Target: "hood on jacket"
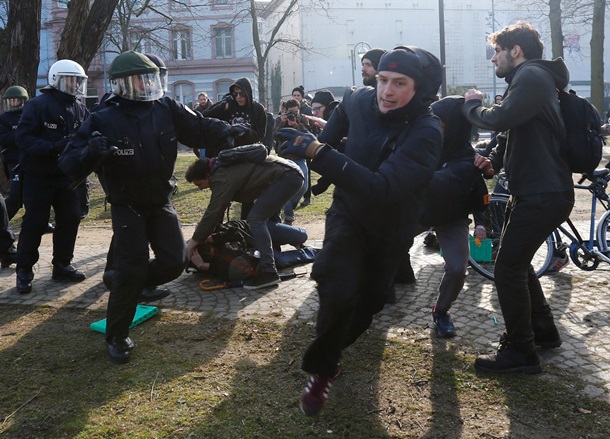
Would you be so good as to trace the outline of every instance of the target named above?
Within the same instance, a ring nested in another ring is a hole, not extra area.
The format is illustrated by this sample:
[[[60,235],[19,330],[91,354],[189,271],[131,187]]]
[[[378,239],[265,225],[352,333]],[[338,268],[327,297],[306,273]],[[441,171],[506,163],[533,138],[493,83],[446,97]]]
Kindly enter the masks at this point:
[[[416,91],[412,99],[406,106],[389,111],[384,114],[379,113],[379,117],[383,120],[393,121],[404,120],[415,117],[428,111],[430,105],[435,99],[442,82],[442,67],[440,62],[436,57],[426,50],[413,46],[397,46],[396,48],[385,53],[381,58],[379,65],[379,73],[383,70],[386,64],[392,71],[397,71],[413,78],[416,82]],[[386,62],[393,57],[397,58],[391,63]],[[375,99],[374,107],[378,109],[377,99]],[[403,50],[407,53],[399,54],[399,50]]]
[[[233,94],[235,87],[239,88],[246,94],[247,100],[247,107],[251,106],[253,101],[252,94],[252,86],[250,81],[247,77],[243,77],[236,80],[229,88],[229,92]]]
[[[529,60],[521,64],[520,66],[532,65],[536,65],[540,66],[549,72],[550,72],[553,77],[557,89],[564,90],[567,86],[569,82],[569,71],[562,58],[557,58],[553,60],[535,59]],[[508,74],[512,77],[512,73],[518,69],[516,68]]]

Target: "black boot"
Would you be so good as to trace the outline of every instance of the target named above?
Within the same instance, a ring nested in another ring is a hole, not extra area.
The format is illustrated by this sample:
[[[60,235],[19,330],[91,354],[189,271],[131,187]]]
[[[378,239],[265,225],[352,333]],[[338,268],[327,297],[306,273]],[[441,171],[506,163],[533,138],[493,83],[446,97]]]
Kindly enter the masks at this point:
[[[17,292],[21,294],[27,294],[31,292],[32,288],[32,283],[34,276],[32,269],[19,268],[17,271],[17,278],[16,282]]]
[[[478,356],[475,361],[475,368],[483,371],[501,373],[513,373],[520,372],[530,374],[538,373],[542,371],[539,358],[537,354],[534,346],[522,346],[509,342],[505,333],[500,340],[500,345],[496,354]]]
[[[123,364],[128,362],[130,358],[130,352],[134,349],[135,345],[129,337],[121,338],[112,336],[109,341],[107,339],[107,351],[109,355],[112,362],[119,364]]]
[[[80,282],[86,279],[86,275],[82,272],[79,271],[72,265],[61,266],[53,263],[52,279],[55,280],[76,282]]]
[[[145,288],[140,294],[138,298],[138,303],[146,303],[155,301],[160,300],[170,295],[170,291],[168,289],[160,288],[156,288]]]
[[[10,266],[11,265],[16,263],[16,250],[14,247],[10,247],[4,254],[0,256],[0,265],[2,268],[6,268]]]

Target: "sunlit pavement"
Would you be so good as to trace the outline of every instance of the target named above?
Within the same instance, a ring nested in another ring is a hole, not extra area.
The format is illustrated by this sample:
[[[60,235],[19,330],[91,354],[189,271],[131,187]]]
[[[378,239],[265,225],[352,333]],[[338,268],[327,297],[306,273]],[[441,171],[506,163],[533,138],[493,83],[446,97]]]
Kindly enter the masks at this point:
[[[553,310],[563,341],[562,347],[540,352],[543,365],[562,369],[581,377],[586,384],[585,393],[610,401],[610,289],[608,285],[610,265],[605,264],[593,272],[582,271],[571,263],[559,273],[542,277],[543,286]],[[270,318],[280,322],[314,322],[317,308],[317,298],[314,282],[309,278],[310,264],[295,268],[302,276],[281,283],[278,287],[253,291],[238,288],[203,291],[200,287],[201,275],[185,273],[167,286],[173,293],[156,304],[162,313],[187,311],[225,318]],[[51,278],[51,250],[49,237],[44,238],[40,250],[41,259],[36,267],[32,293],[22,296],[15,291],[15,267],[0,270],[0,304],[46,305],[54,307],[69,307],[93,309],[105,309],[108,293],[102,282],[102,278],[108,242],[101,242],[86,247],[77,243],[74,264],[89,276],[84,282],[76,284],[55,282]],[[417,278],[416,285],[397,287],[397,303],[388,307],[376,317],[374,326],[387,332],[389,337],[403,337],[425,343],[435,337],[430,311],[435,300],[442,273],[443,262],[438,253],[423,246],[421,238],[417,238],[412,253],[412,262]],[[504,327],[493,284],[470,269],[465,288],[451,310],[458,336],[450,341],[482,353],[494,350]],[[322,242],[314,241],[309,244],[320,246]]]

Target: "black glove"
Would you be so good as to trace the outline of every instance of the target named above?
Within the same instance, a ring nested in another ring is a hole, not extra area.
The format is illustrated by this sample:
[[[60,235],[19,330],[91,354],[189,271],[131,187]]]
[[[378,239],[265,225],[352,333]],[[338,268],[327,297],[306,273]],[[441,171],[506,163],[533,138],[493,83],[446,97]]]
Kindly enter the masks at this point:
[[[55,142],[54,143],[51,148],[51,152],[54,154],[58,154],[62,153],[69,141],[71,137],[69,136]]]
[[[274,139],[283,142],[280,146],[280,156],[284,156],[287,154],[291,154],[303,158],[313,158],[315,150],[317,149],[320,144],[312,133],[305,132],[301,132],[291,128],[283,128],[274,133]]]
[[[249,124],[243,123],[239,123],[231,126],[227,135],[232,137],[235,138],[241,136],[250,131],[251,128]]]
[[[223,101],[228,104],[230,105],[234,102],[236,102],[232,95],[231,94],[228,94],[224,97]]]
[[[107,138],[103,136],[97,131],[92,134],[92,136],[88,142],[88,150],[90,155],[96,158],[104,156],[109,150],[107,142]]]

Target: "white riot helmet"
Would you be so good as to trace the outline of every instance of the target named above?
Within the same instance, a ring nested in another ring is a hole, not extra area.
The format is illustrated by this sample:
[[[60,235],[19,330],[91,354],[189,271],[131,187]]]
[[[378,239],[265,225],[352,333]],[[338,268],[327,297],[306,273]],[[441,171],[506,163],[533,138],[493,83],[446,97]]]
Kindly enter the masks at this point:
[[[48,75],[48,81],[50,86],[64,93],[74,96],[82,96],[86,95],[87,85],[87,76],[83,68],[77,63],[71,60],[63,59],[56,62],[50,67]]]
[[[163,96],[163,88],[160,77],[160,70],[148,57],[138,52],[132,51],[128,51],[120,54],[113,60],[109,69],[109,74],[113,93],[126,99],[137,101],[155,101]]]

